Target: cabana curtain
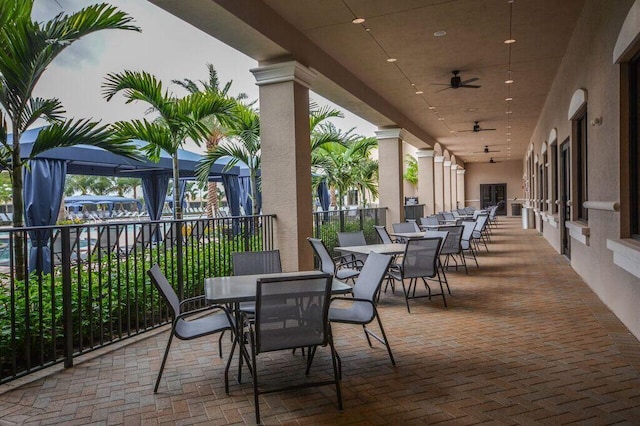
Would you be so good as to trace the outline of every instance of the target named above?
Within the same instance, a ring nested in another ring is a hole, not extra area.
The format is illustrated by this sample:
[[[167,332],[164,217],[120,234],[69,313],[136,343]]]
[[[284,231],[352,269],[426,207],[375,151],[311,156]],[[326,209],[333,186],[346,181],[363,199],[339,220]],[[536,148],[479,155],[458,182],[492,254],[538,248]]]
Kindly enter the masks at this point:
[[[43,159],[29,160],[29,162],[23,173],[23,191],[25,214],[25,223],[27,227],[55,225],[58,216],[66,178],[67,166],[66,161]],[[51,235],[51,230],[31,230],[29,234],[32,246],[29,255],[29,271],[35,270],[39,272],[51,273],[51,252],[48,245]]]

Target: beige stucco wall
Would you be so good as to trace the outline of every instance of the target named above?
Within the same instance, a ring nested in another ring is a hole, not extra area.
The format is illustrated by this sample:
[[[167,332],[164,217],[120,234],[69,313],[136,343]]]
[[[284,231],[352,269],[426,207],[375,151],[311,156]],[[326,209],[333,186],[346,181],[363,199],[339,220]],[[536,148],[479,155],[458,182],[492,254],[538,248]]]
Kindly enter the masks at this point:
[[[634,0],[588,0],[584,8],[561,66],[549,94],[531,141],[534,145],[534,152],[538,152],[553,127],[558,129],[558,144],[570,136],[571,128],[567,117],[570,100],[575,91],[582,88],[587,91],[587,118],[589,123],[596,117],[602,117],[602,125],[588,125],[588,200],[593,201],[620,201],[620,152],[619,148],[620,96],[619,65],[612,62],[613,50],[621,25]],[[571,265],[600,298],[636,336],[640,338],[640,281],[614,264],[612,253],[607,247],[607,239],[620,239],[620,213],[608,211],[590,210],[588,224],[590,235],[587,245],[571,239]],[[544,237],[559,251],[560,229],[545,225]],[[563,283],[558,282],[560,292]]]
[[[511,203],[516,202],[523,203],[522,176],[523,174],[521,161],[504,161],[492,164],[486,162],[480,163],[466,163],[464,167],[466,171],[465,174],[465,193],[466,205],[480,208],[480,184],[492,184],[507,183],[507,215],[511,216]]]

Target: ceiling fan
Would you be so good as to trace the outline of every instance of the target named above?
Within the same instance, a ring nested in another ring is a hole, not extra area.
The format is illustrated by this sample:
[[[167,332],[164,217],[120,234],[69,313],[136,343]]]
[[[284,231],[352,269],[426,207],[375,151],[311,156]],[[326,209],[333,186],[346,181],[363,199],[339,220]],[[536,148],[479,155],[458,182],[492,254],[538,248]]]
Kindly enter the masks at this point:
[[[485,153],[498,152],[502,152],[498,150],[490,150],[488,146],[489,145],[485,145],[482,151],[477,151],[473,153]]]
[[[439,91],[450,89],[467,88],[472,88],[476,89],[481,87],[480,85],[476,85],[470,84],[480,79],[476,77],[466,80],[462,81],[461,77],[459,75],[460,71],[456,70],[452,71],[453,75],[450,80],[450,84],[434,83],[431,84],[449,86]]]
[[[470,130],[462,130],[458,132],[473,132],[490,131],[494,131],[497,129],[493,128],[481,128],[479,122],[480,121],[475,121],[474,124],[473,128]]]
[[[495,161],[493,157],[492,156],[488,162],[488,163],[492,164],[499,163],[502,161]]]

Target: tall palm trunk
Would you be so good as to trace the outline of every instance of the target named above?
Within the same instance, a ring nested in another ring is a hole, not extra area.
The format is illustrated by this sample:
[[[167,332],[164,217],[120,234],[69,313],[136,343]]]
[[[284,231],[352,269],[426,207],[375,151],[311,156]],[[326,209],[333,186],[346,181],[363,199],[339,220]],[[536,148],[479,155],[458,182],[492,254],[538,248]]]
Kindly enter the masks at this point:
[[[179,163],[177,153],[173,157],[173,202],[174,206],[173,211],[173,218],[179,220],[183,218],[182,211],[182,207],[180,201],[180,192],[179,169]]]
[[[207,187],[207,213],[208,217],[213,217],[217,216],[218,210],[218,204],[219,204],[217,188],[217,182],[208,182]],[[217,147],[219,143],[222,138],[222,134],[216,129],[213,129],[211,134],[207,140],[206,144],[206,148],[207,152],[211,152]]]
[[[22,168],[20,154],[20,134],[15,127],[13,133],[12,171],[13,224],[14,228],[20,228],[24,226],[24,203],[22,191],[23,185]],[[13,235],[16,278],[18,280],[24,280],[25,276],[25,262],[24,249],[25,245],[24,234],[18,230]]]

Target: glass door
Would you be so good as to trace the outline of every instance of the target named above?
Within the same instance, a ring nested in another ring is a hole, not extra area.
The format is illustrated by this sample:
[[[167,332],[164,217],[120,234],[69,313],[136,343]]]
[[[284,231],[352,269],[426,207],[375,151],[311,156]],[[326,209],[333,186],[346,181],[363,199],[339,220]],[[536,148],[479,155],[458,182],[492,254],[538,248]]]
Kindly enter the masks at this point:
[[[497,205],[496,215],[506,215],[506,193],[507,195],[506,187],[507,187],[506,183],[501,183],[497,184],[480,184],[481,204],[481,208],[484,209]]]
[[[570,196],[571,181],[570,176],[570,146],[568,138],[562,144],[560,148],[561,152],[560,157],[560,199],[559,211],[562,249],[562,253],[570,259],[571,253],[570,235],[565,226],[565,223],[571,220],[571,207],[568,203]]]

